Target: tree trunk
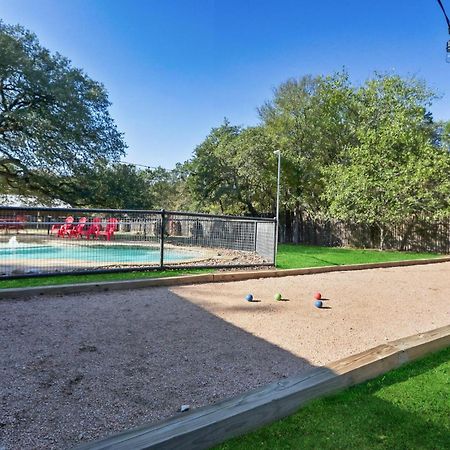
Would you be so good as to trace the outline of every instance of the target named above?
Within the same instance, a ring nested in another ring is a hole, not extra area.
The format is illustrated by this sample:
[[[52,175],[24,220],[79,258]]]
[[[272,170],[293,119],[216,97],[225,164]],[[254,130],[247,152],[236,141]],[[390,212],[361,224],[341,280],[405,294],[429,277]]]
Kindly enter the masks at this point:
[[[417,220],[414,216],[410,223],[406,226],[406,229],[402,237],[399,250],[404,252],[407,243],[408,243],[410,237]]]
[[[385,232],[384,226],[383,225],[379,225],[380,233],[380,249],[381,251],[384,250]]]
[[[302,215],[301,210],[299,204],[297,204],[294,210],[294,217],[293,242],[297,244],[300,243],[301,239],[301,233]]]
[[[284,242],[287,243],[291,243],[293,242],[292,229],[292,216],[291,211],[287,210],[285,210],[285,218],[284,231],[285,229],[284,238]]]

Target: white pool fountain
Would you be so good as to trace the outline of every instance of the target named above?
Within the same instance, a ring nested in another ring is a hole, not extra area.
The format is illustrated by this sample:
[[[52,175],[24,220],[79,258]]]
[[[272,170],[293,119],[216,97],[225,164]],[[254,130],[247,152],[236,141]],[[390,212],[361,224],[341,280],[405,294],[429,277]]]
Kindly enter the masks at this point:
[[[20,245],[18,241],[16,236],[12,236],[9,240],[7,244],[6,243],[7,248],[18,248]]]

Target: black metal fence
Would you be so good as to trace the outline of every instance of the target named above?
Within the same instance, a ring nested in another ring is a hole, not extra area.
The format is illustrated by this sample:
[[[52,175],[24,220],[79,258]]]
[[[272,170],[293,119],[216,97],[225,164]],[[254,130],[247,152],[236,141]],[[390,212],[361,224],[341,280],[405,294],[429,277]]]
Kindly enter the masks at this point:
[[[276,221],[272,219],[214,215],[166,211],[86,209],[2,207],[0,211],[0,277],[4,278],[45,274],[74,273],[133,270],[146,270],[151,268],[236,267],[273,265],[275,260]]]

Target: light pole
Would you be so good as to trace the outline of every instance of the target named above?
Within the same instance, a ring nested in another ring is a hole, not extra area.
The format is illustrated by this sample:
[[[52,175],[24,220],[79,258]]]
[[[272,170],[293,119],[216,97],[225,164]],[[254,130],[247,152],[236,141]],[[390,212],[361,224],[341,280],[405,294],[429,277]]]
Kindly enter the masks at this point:
[[[274,152],[278,157],[277,181],[277,188],[276,209],[276,234],[275,241],[276,239],[275,246],[275,265],[276,267],[277,253],[278,246],[279,228],[279,213],[280,191],[280,186],[281,164],[281,151],[279,150],[274,151]]]

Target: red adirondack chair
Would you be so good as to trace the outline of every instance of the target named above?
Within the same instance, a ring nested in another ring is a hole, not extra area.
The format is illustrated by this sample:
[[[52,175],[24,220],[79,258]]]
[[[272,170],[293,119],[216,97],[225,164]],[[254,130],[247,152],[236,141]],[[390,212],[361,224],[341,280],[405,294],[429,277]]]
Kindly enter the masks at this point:
[[[118,227],[118,219],[114,218],[109,218],[105,228],[105,230],[102,230],[97,233],[97,236],[105,236],[106,240],[110,241],[112,236],[113,236]]]
[[[87,218],[85,217],[81,217],[76,225],[71,228],[68,232],[68,236],[71,238],[73,237],[77,238],[81,237],[81,235],[86,226]]]
[[[85,236],[89,240],[91,236],[95,237],[93,238],[98,237],[98,233],[102,230],[101,223],[101,218],[95,217],[94,217],[91,222],[89,226],[90,227],[85,228],[85,226],[81,231],[79,236]]]
[[[73,216],[69,216],[65,219],[65,223],[61,225],[62,224],[57,224],[53,225],[50,231],[50,233],[55,232],[57,232],[56,233],[58,237],[62,237],[72,229],[74,220]]]

